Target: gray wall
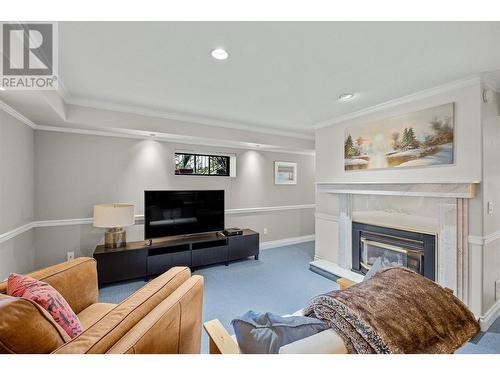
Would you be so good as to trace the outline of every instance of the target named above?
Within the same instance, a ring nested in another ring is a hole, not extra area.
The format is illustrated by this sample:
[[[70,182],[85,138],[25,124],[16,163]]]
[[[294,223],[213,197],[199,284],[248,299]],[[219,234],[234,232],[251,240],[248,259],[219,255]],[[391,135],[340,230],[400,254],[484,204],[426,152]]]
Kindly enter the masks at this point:
[[[500,230],[500,165],[498,162],[500,158],[500,94],[495,94],[494,98],[491,102],[482,104],[483,144],[483,184],[481,184],[482,204],[483,237],[493,236],[495,240],[484,244],[483,249],[482,269],[483,297],[483,311],[490,309],[497,301],[495,297],[495,282],[500,279],[500,237],[498,233]],[[492,213],[488,213],[488,202],[492,202],[494,209]]]
[[[224,189],[226,193],[226,209],[310,204],[314,204],[314,156],[216,148],[168,143],[152,140],[141,140],[40,131],[35,131],[35,216],[37,220],[51,220],[85,218],[92,217],[92,205],[109,202],[129,202],[136,205],[136,214],[143,214],[143,191],[149,189]],[[35,232],[36,244],[36,268],[65,260],[67,251],[75,251],[77,255],[91,255],[94,248],[103,239],[103,230],[84,225],[78,225],[37,228]],[[314,208],[301,210],[283,211],[226,216],[226,225],[253,228],[261,233],[261,242],[314,234]],[[174,176],[173,152],[180,149],[185,150],[237,153],[237,178],[220,177]],[[275,160],[298,162],[298,183],[294,186],[274,186],[273,163]],[[128,240],[143,239],[142,223],[127,229]],[[263,234],[264,228],[268,229],[268,234]]]
[[[0,235],[31,222],[34,216],[34,131],[29,127],[4,111],[0,109]],[[10,272],[25,272],[32,269],[34,260],[33,231],[32,230],[4,242],[0,242],[0,279],[4,279]]]

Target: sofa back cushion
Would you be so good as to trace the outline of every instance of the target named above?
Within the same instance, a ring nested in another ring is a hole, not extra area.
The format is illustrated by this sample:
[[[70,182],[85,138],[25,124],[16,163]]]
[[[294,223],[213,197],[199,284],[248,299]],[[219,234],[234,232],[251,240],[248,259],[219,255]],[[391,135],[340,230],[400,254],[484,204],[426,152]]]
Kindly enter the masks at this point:
[[[94,303],[98,302],[98,291],[96,261],[92,258],[81,257],[63,263],[52,266],[30,273],[26,275],[35,279],[46,282],[54,288],[61,294],[71,307],[74,312],[78,314],[83,310]],[[0,293],[6,293],[7,285],[7,281],[0,283]]]
[[[186,281],[192,275],[188,267],[175,267],[151,281],[114,308],[98,321],[88,328],[80,335],[57,350],[56,354],[84,354],[88,353],[95,354],[105,353],[123,336],[152,310],[170,295]]]
[[[46,354],[51,352],[70,340],[69,336],[66,333],[54,320],[49,313],[40,306],[34,302],[23,298],[8,296],[0,293],[0,353],[21,354]]]
[[[30,277],[17,274],[10,274],[8,279],[7,294],[16,297],[22,297],[33,301],[45,309],[53,318],[66,332],[72,339],[82,332],[82,326],[77,316],[72,310],[67,302],[58,291],[48,284]]]

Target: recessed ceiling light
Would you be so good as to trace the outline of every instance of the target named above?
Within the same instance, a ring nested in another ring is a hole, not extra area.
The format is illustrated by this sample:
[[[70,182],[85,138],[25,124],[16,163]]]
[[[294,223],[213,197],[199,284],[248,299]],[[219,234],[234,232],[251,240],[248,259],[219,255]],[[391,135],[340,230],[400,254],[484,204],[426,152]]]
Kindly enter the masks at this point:
[[[219,60],[226,60],[229,56],[228,52],[225,49],[221,48],[217,48],[211,51],[211,55],[214,59]]]
[[[343,102],[344,101],[348,101],[353,99],[355,95],[352,93],[344,93],[340,95],[339,94],[338,100]]]

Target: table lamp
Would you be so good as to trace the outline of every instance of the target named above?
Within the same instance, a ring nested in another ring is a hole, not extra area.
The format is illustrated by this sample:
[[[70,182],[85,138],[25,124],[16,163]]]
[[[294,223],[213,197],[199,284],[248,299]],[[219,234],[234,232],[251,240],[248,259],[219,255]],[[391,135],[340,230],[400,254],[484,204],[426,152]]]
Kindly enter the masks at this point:
[[[132,225],[135,223],[134,210],[134,205],[130,204],[116,203],[104,204],[95,205],[93,211],[93,227],[107,228],[105,235],[105,248],[109,248],[111,249],[125,247],[126,245],[126,233],[123,227]]]

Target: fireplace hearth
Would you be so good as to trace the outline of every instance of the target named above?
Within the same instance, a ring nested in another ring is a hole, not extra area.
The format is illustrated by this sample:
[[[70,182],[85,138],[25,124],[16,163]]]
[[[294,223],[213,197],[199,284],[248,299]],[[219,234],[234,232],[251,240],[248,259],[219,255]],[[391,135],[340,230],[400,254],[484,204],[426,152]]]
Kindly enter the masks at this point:
[[[382,258],[382,263],[386,266],[400,266],[408,268],[434,281],[436,272],[436,236],[428,234],[409,231],[361,223],[352,222],[352,270],[365,275],[378,258]]]

